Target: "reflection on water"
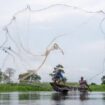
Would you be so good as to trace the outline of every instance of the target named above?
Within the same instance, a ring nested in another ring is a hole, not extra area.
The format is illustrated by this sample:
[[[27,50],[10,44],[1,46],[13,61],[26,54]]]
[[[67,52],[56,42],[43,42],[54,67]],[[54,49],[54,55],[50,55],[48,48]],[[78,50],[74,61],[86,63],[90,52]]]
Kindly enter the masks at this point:
[[[98,92],[84,93],[74,92],[70,92],[67,94],[58,93],[54,92],[11,92],[7,93],[0,93],[0,105],[94,105],[92,104],[99,105],[105,105],[105,93],[103,92]]]
[[[63,100],[64,100],[68,97],[65,97],[69,94],[64,95],[66,94],[58,93],[52,93],[52,100],[58,101]]]
[[[105,100],[105,93],[103,93],[103,100]]]
[[[90,99],[88,97],[88,93],[86,92],[82,92],[84,93],[80,93],[80,100],[82,101]]]
[[[66,100],[67,96],[67,94],[55,93],[53,93],[51,99],[54,100],[53,103],[53,105],[65,105],[64,100]]]
[[[74,92],[74,93],[67,94],[57,93],[53,93],[52,96],[53,101],[54,100],[58,100],[56,101],[61,100],[68,100],[66,99],[73,100],[80,99],[81,101],[90,99],[88,97],[88,93],[83,93],[85,92],[81,93],[78,93],[78,94]]]
[[[0,100],[10,100],[10,94],[0,94]]]
[[[22,94],[18,94],[19,100],[31,100],[29,99],[33,100],[40,99],[40,94],[36,94],[35,92],[35,94],[31,94],[27,93],[26,94],[24,93]]]

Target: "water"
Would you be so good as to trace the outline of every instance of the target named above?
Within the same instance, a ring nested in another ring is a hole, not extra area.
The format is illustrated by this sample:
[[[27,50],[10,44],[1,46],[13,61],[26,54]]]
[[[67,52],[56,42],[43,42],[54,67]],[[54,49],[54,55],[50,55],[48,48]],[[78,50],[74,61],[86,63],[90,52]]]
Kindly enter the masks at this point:
[[[0,105],[105,105],[105,92],[93,92],[84,94],[82,93],[74,92],[70,92],[67,94],[62,94],[54,92],[7,92],[9,93],[5,92],[7,93],[0,93]]]

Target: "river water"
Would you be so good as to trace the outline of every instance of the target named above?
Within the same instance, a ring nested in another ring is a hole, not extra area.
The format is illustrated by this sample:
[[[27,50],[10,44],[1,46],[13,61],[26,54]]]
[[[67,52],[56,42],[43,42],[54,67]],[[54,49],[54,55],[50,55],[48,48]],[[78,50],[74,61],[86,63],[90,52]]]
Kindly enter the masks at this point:
[[[105,92],[94,92],[86,93],[72,92],[67,93],[69,94],[64,94],[53,92],[7,92],[3,93],[0,93],[0,105],[105,105]]]

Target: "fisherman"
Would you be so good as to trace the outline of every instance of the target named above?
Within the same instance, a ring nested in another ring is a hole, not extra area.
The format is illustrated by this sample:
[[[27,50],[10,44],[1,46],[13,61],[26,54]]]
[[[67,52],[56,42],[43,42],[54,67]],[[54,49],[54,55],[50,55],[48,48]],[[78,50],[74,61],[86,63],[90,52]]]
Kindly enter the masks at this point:
[[[86,80],[84,80],[84,76],[83,78],[82,76],[79,82],[79,86],[80,84],[79,90],[82,91],[90,90],[89,85],[88,85]]]
[[[63,75],[64,71],[64,67],[63,66],[59,64],[60,65],[57,65],[54,69],[53,73],[54,73],[53,79],[54,83],[59,84],[60,84],[60,82],[66,83],[65,82],[66,79]]]

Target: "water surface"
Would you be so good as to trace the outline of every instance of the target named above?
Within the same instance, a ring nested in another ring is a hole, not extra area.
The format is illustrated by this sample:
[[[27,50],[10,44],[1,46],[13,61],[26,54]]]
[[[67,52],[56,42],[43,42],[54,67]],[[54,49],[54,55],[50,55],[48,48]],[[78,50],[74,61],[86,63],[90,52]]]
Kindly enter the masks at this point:
[[[0,105],[105,105],[105,92],[94,92],[86,93],[72,92],[67,93],[69,94],[64,94],[53,92],[7,92],[3,93],[0,93]]]

